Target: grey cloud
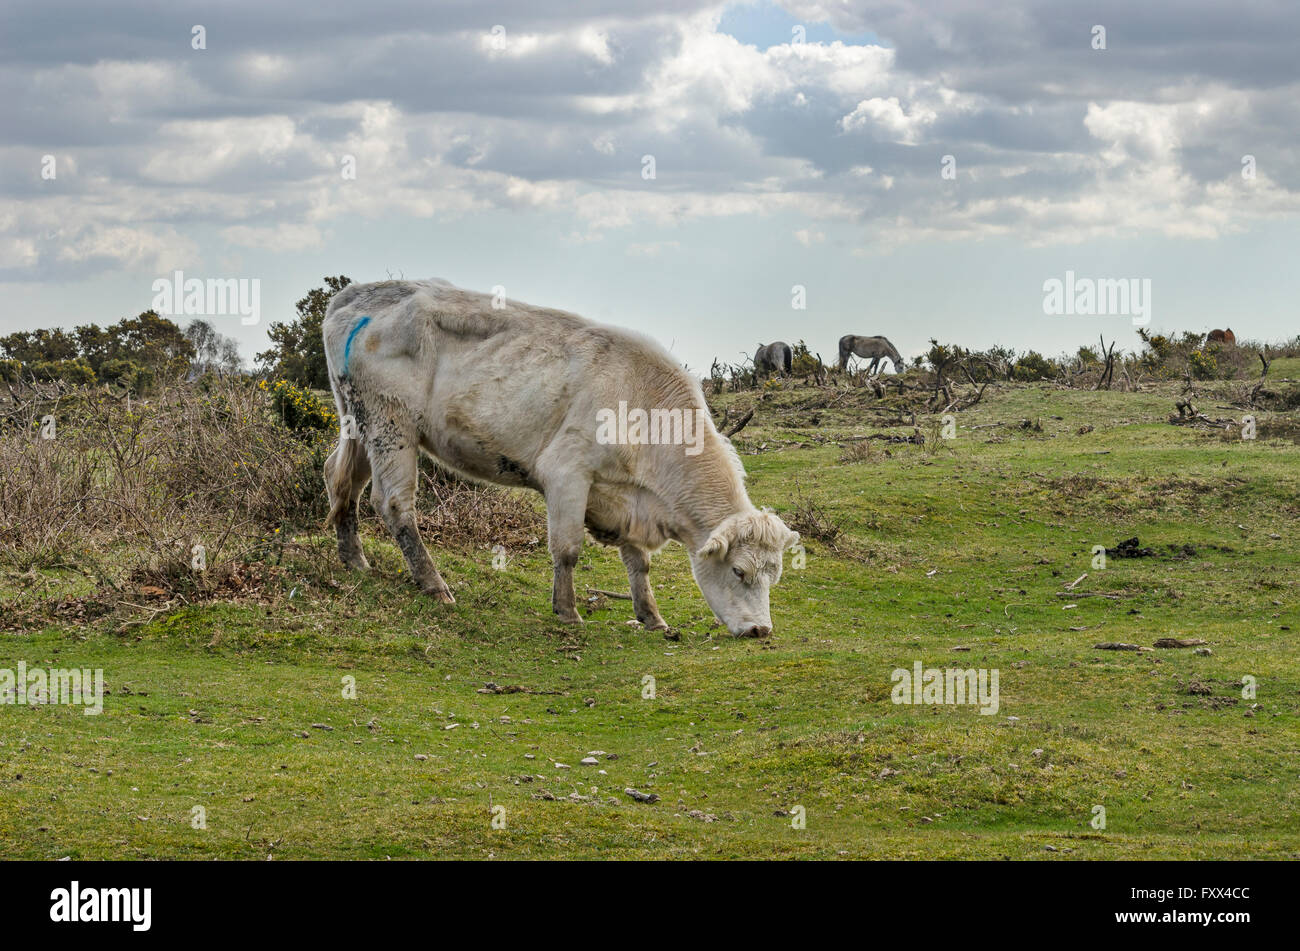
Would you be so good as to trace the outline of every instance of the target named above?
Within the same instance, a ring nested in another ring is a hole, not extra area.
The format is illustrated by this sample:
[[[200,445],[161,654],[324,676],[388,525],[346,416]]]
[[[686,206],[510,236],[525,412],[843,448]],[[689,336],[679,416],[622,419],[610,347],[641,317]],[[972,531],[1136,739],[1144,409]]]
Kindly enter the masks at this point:
[[[1285,189],[1300,190],[1300,152],[1293,141],[1300,111],[1294,52],[1300,6],[1196,0],[1179,5],[1035,0],[1013,3],[787,1],[794,16],[829,17],[843,31],[884,36],[896,52],[892,71],[858,90],[831,69],[808,66],[786,85],[734,74],[700,80],[692,71],[660,77],[687,49],[680,19],[712,6],[697,0],[669,0],[650,9],[629,0],[446,2],[433,7],[402,0],[327,0],[310,6],[256,1],[83,3],[8,3],[0,13],[0,129],[0,193],[21,206],[0,236],[33,240],[40,264],[2,272],[49,278],[112,267],[112,255],[59,256],[61,237],[49,237],[49,222],[73,216],[78,228],[188,229],[199,225],[298,226],[356,206],[357,198],[335,191],[339,155],[356,151],[368,208],[400,213],[422,194],[452,189],[462,201],[437,206],[524,205],[610,190],[629,197],[673,195],[677,212],[712,214],[717,195],[809,195],[814,208],[869,224],[900,218],[932,232],[1015,227],[1072,233],[1069,204],[1092,197],[1159,202],[1141,176],[1153,162],[1174,162],[1182,171],[1177,202],[1194,210],[1213,186],[1239,173],[1241,154],[1256,154],[1261,174]],[[897,97],[906,117],[933,111],[933,121],[908,126],[907,144],[884,121],[846,130],[841,123],[865,99]],[[273,116],[293,124],[288,140],[215,141],[178,124],[246,130]],[[549,40],[527,56],[485,56],[481,38],[498,22],[513,41],[535,32]],[[1172,108],[1209,104],[1207,114],[1104,113],[1094,135],[1088,109],[1120,102]],[[73,156],[76,168],[52,184],[39,180],[39,156],[46,152]],[[608,36],[608,62],[580,47],[579,35],[590,26]],[[942,183],[937,166],[943,153],[957,156],[960,182]],[[755,54],[735,60],[778,73],[792,64]],[[640,158],[654,153],[659,177],[650,184],[640,178]],[[208,50],[190,49],[190,25],[207,26]],[[1093,23],[1107,26],[1107,51],[1088,46]],[[508,194],[503,178],[535,183],[538,193]],[[743,108],[727,98],[732,83],[747,90]]]

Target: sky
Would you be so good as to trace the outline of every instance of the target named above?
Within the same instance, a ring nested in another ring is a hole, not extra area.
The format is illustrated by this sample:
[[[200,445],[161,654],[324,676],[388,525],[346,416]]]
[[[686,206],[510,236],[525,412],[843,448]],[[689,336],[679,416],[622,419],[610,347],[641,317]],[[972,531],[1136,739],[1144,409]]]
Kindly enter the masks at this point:
[[[259,320],[207,315],[250,356],[266,346],[266,328],[329,273],[361,281],[435,277],[647,332],[697,372],[751,354],[758,342],[802,340],[830,361],[841,334],[886,334],[910,358],[930,340],[1060,354],[1104,337],[1135,349],[1135,318],[1162,332],[1232,327],[1239,339],[1294,339],[1300,286],[1300,4],[1275,0],[1157,2],[788,0],[784,2],[452,0],[443,2],[190,0],[6,0],[0,17],[0,331],[116,321],[152,307],[160,278],[259,281]],[[1046,285],[1074,279],[1138,281],[1149,290],[1149,315],[1046,312]]]

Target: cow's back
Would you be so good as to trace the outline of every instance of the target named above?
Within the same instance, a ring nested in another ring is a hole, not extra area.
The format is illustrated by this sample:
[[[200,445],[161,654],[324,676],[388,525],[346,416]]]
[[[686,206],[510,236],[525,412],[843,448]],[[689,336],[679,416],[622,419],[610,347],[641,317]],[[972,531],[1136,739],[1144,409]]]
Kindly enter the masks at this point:
[[[573,314],[459,288],[440,280],[351,285],[334,296],[322,328],[332,373],[340,388],[364,399],[373,395],[419,419],[423,446],[453,468],[474,477],[510,483],[501,470],[526,470],[561,433],[594,442],[596,411],[626,401],[630,406],[706,409],[699,386],[659,344],[635,332],[592,322]],[[608,450],[591,448],[593,457]]]

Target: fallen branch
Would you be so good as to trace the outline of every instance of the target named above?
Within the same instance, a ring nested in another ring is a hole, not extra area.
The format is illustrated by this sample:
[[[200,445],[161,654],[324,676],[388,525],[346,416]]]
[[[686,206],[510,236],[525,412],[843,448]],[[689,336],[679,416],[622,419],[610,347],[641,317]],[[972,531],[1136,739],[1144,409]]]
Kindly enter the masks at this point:
[[[736,424],[722,434],[728,438],[731,438],[747,425],[754,415],[754,410],[751,408]]]
[[[622,600],[634,600],[631,594],[609,591],[601,589],[587,588],[589,595],[598,596]]]

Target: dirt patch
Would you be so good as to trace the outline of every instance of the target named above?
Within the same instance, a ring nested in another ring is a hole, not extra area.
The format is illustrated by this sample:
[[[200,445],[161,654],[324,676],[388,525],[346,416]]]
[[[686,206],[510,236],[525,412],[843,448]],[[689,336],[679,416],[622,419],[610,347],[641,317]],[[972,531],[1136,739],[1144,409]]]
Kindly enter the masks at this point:
[[[1197,547],[1189,544],[1167,544],[1162,546],[1148,547],[1142,546],[1139,537],[1135,536],[1119,542],[1112,548],[1106,548],[1105,553],[1108,558],[1122,559],[1137,558],[1158,558],[1166,560],[1182,560],[1199,557],[1200,553]],[[1229,553],[1234,550],[1226,546],[1206,545],[1201,547],[1206,550],[1212,550]]]

